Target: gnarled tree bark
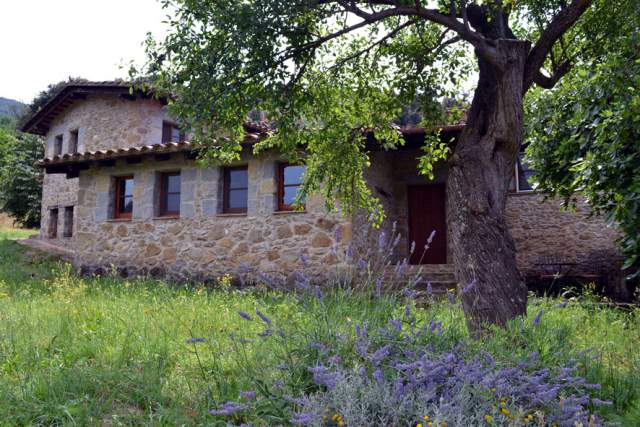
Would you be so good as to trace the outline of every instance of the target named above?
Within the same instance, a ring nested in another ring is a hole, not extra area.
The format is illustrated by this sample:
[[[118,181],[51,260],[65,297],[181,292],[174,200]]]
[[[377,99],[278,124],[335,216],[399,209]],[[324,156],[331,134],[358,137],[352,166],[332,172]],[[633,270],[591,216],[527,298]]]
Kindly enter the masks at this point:
[[[448,228],[451,233],[456,277],[462,288],[471,288],[461,294],[468,327],[472,335],[479,336],[487,324],[503,325],[509,320],[526,312],[527,289],[516,265],[516,248],[506,223],[505,215],[506,199],[523,137],[523,83],[525,66],[530,47],[529,42],[512,39],[497,39],[490,59],[478,54],[479,81],[465,126],[449,160],[449,172],[447,184],[447,206]]]

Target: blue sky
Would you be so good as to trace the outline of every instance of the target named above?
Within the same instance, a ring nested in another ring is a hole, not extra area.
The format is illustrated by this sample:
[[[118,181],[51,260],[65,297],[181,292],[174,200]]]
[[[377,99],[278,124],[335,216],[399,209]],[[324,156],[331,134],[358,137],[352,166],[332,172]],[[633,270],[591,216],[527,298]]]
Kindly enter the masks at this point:
[[[144,59],[143,41],[147,32],[152,32],[156,38],[164,36],[166,13],[157,0],[7,0],[2,2],[0,17],[0,58],[0,96],[28,102],[49,84],[74,76],[84,77],[93,80],[108,80],[118,77],[126,77],[126,68],[119,68],[132,60],[139,62]]]

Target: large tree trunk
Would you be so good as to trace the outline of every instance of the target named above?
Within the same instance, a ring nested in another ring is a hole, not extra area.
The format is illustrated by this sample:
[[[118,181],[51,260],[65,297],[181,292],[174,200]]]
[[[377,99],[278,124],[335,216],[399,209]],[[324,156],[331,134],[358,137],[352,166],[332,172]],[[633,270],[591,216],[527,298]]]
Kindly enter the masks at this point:
[[[449,173],[447,183],[447,220],[452,242],[456,278],[462,289],[469,288],[468,284],[475,283],[467,292],[461,292],[465,315],[470,333],[479,337],[488,324],[504,325],[507,321],[526,312],[527,289],[517,267],[515,245],[507,226],[505,218],[506,197],[523,137],[523,81],[525,65],[530,46],[528,42],[509,39],[497,39],[492,59],[478,54],[479,70],[479,81],[465,126],[449,160]]]

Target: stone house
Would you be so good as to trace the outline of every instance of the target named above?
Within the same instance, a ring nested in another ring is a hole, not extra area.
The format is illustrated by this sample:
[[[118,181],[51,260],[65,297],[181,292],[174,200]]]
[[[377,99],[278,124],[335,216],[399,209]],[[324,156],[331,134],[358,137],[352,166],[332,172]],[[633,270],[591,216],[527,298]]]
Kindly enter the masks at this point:
[[[345,266],[344,252],[349,244],[362,242],[366,220],[360,215],[347,216],[327,211],[320,196],[310,196],[302,212],[291,208],[305,166],[287,164],[276,152],[254,157],[250,144],[264,135],[264,128],[246,124],[245,147],[240,161],[228,166],[203,167],[196,164],[194,147],[182,137],[177,123],[168,116],[163,101],[141,92],[130,93],[128,84],[111,82],[69,84],[25,123],[22,130],[46,137],[46,157],[37,164],[45,170],[40,238],[75,250],[74,265],[88,272],[114,268],[126,274],[164,275],[179,279],[215,277],[245,269],[285,280],[302,267],[301,252],[306,256],[305,270],[323,278]],[[445,221],[445,196],[446,164],[436,168],[435,180],[429,181],[415,172],[425,131],[418,128],[403,129],[406,145],[395,151],[371,151],[372,165],[367,174],[369,183],[384,204],[388,219],[384,226],[390,228],[393,221],[402,236],[394,257],[399,261],[408,256],[411,265],[421,264],[427,278],[430,274],[442,282],[453,282],[450,250]],[[607,227],[599,217],[590,217],[587,206],[580,204],[576,212],[561,211],[558,201],[543,201],[543,195],[531,190],[527,179],[532,172],[520,161],[514,171],[513,190],[508,199],[508,221],[517,244],[519,267],[529,274],[539,274],[549,268],[568,268],[585,273],[594,272],[594,257],[616,257],[615,230]],[[412,240],[421,247],[432,230],[436,230],[436,238],[425,257],[408,254]],[[462,126],[445,126],[440,135],[453,140]]]

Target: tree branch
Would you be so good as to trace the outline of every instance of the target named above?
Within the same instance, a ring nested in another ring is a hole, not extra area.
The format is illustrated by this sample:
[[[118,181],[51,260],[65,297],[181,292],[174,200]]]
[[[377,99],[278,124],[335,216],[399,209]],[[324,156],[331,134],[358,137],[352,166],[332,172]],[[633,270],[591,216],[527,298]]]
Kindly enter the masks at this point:
[[[570,61],[566,61],[555,68],[553,73],[550,77],[545,75],[539,69],[535,76],[533,82],[537,85],[541,87],[546,89],[550,89],[554,87],[561,78],[571,69],[571,65]]]
[[[527,91],[539,75],[541,75],[540,71],[547,57],[557,40],[561,38],[564,33],[568,31],[588,8],[592,4],[592,0],[572,0],[571,4],[562,9],[554,18],[541,35],[529,54],[526,62],[523,87],[523,93]]]

